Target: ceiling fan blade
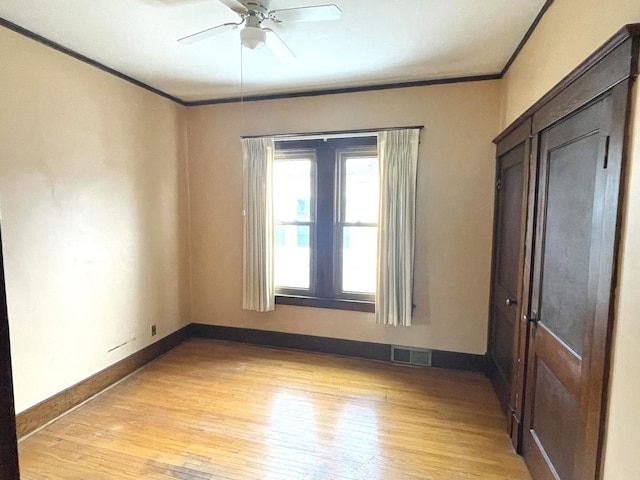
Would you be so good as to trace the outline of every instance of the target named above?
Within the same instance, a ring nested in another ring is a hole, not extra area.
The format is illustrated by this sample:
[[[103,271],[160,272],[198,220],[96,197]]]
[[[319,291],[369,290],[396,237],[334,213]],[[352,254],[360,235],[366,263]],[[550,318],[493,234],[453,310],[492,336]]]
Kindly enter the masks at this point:
[[[276,22],[297,22],[320,21],[340,20],[342,12],[337,6],[333,4],[328,5],[323,5],[276,10],[269,12],[269,18]]]
[[[248,10],[243,4],[236,0],[219,0],[219,1],[230,9],[239,14],[242,14],[247,12]]]
[[[266,45],[273,53],[282,63],[289,63],[293,62],[296,58],[294,54],[278,35],[272,30],[267,28],[262,29],[266,32]]]
[[[192,44],[201,41],[210,37],[218,35],[237,28],[244,22],[239,23],[228,23],[220,25],[195,33],[182,38],[178,39],[178,42],[185,44]]]

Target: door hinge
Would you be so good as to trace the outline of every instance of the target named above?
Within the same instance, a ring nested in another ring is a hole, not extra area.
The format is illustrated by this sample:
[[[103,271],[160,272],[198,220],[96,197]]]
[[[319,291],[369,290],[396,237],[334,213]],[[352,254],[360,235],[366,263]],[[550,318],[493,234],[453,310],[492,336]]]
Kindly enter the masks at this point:
[[[499,176],[496,181],[496,188],[498,191],[501,190],[501,179]]]
[[[605,146],[604,163],[603,167],[605,170],[608,166],[609,154],[610,141],[610,137],[608,134],[605,140]]]

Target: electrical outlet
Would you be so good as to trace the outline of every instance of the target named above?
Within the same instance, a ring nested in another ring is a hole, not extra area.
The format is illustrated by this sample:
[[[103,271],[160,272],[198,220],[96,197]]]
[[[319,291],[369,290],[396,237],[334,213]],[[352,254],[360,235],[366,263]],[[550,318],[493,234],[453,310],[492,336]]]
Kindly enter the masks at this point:
[[[151,328],[151,335],[154,336],[155,336],[157,332],[156,327],[156,325],[152,325]]]

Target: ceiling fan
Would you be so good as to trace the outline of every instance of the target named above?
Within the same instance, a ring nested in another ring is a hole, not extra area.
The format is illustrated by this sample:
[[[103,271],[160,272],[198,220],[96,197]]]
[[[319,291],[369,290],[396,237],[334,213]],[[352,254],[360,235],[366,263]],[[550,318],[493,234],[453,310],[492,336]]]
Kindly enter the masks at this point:
[[[267,20],[277,24],[288,22],[299,22],[337,20],[341,17],[342,11],[334,4],[270,10],[270,0],[218,0],[240,16],[241,21],[237,23],[227,23],[206,29],[179,39],[178,42],[185,44],[191,44],[222,33],[244,26],[240,32],[241,42],[244,47],[251,49],[261,48],[266,45],[281,62],[288,63],[295,60],[295,55],[276,33],[271,28],[263,27],[262,22]]]

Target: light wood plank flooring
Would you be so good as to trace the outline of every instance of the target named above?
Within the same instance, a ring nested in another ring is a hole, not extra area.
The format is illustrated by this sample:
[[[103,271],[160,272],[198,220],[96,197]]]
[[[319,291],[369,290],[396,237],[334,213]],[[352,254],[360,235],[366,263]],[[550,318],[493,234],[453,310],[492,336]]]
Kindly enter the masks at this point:
[[[412,368],[371,361],[256,347],[209,340],[191,339],[108,390],[20,443],[21,479],[284,479],[325,480],[334,479],[391,480],[430,479],[530,479],[522,460],[513,451],[503,425],[502,413],[489,383],[482,375],[424,368]]]

